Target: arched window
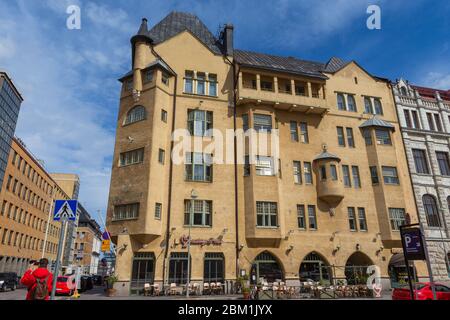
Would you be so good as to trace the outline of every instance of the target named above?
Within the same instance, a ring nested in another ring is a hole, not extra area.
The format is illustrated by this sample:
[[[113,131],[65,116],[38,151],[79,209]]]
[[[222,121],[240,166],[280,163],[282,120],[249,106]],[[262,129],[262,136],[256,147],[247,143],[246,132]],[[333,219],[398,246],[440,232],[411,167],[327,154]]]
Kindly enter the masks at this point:
[[[440,227],[440,222],[438,209],[435,198],[433,196],[429,195],[424,195],[422,199],[422,200],[428,225],[428,226],[433,227]]]
[[[146,117],[146,111],[144,107],[142,106],[135,106],[128,112],[124,122],[124,125],[130,124],[139,121],[144,120]]]
[[[369,97],[365,97],[364,99],[365,109],[365,113],[370,114],[374,113],[372,111],[372,103],[370,98]]]
[[[379,99],[375,98],[374,101],[375,110],[375,114],[382,115],[383,113],[381,101]]]
[[[343,94],[338,93],[337,95],[337,99],[338,109],[341,110],[346,110],[345,98],[344,98]]]
[[[349,95],[347,96],[348,102],[348,110],[351,111],[355,112],[357,111],[356,107],[356,103],[353,95]]]
[[[406,96],[407,96],[407,91],[405,87],[401,87],[400,90],[401,95]]]
[[[283,272],[281,266],[278,261],[270,252],[264,251],[257,256],[253,262],[250,274],[251,276],[251,283],[265,282],[270,283],[276,282],[283,281],[284,277]]]

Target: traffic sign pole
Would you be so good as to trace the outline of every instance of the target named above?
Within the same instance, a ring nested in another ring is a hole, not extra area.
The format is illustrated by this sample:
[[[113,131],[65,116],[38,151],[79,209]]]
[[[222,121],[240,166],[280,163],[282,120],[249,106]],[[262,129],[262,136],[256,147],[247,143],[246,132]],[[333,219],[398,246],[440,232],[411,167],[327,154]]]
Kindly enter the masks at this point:
[[[63,249],[63,245],[64,235],[65,226],[67,222],[65,218],[61,218],[61,227],[59,240],[58,247],[57,255],[54,273],[53,274],[53,279],[51,295],[51,300],[54,300],[56,291],[57,279],[59,274],[59,270],[61,265],[61,261]]]
[[[405,236],[401,235],[401,239],[403,250],[404,257],[406,268],[407,268],[408,282],[410,290],[410,294],[411,300],[415,300],[414,289],[413,290],[412,278],[409,261],[407,253],[405,241],[404,237]],[[402,234],[403,228],[405,226],[400,226],[400,231],[401,233]],[[413,263],[413,267],[414,269],[414,265]]]

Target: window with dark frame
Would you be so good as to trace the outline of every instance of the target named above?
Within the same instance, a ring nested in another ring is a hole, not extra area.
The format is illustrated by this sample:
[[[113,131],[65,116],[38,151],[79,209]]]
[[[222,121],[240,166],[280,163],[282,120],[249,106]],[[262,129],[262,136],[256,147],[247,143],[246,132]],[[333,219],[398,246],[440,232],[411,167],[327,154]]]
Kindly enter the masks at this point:
[[[257,201],[256,204],[257,222],[257,226],[260,227],[278,227],[277,208],[277,203],[275,202],[267,202]]]
[[[306,223],[305,210],[305,206],[303,205],[297,205],[297,212],[298,228],[301,229],[306,229]]]
[[[187,226],[192,225],[190,226],[195,226],[212,227],[212,201],[204,200],[185,200],[185,208],[184,225]]]
[[[366,231],[368,230],[366,216],[365,212],[365,208],[359,207],[358,208],[358,214],[359,230],[362,231]]]
[[[348,207],[348,215],[349,227],[351,231],[357,231],[356,219],[355,214],[355,208],[353,207]]]
[[[308,219],[309,229],[312,230],[317,230],[318,226],[317,225],[316,210],[314,205],[308,205]]]
[[[417,149],[412,149],[413,156],[415,164],[416,172],[420,174],[430,174],[430,172],[428,164],[425,150]]]
[[[448,153],[446,152],[437,151],[436,154],[436,156],[440,171],[441,175],[446,176],[450,176],[450,167]]]

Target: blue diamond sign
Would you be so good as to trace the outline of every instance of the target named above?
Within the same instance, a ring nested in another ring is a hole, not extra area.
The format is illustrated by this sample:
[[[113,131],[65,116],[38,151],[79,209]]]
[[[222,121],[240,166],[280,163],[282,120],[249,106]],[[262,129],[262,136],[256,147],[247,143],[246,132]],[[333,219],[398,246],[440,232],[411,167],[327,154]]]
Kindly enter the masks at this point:
[[[59,221],[62,219],[66,220],[75,221],[76,220],[77,204],[77,200],[57,200],[56,199],[55,204],[53,219],[55,221]]]

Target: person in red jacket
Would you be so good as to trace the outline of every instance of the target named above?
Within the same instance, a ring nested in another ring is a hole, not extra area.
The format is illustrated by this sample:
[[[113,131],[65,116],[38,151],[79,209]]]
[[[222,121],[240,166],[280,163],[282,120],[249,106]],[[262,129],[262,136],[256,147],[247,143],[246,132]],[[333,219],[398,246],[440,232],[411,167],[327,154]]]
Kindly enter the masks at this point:
[[[26,286],[28,290],[27,293],[26,300],[49,300],[52,289],[53,277],[52,273],[49,272],[47,268],[48,264],[48,259],[43,258],[38,262],[38,266],[34,265],[27,270],[21,279],[21,283]]]

